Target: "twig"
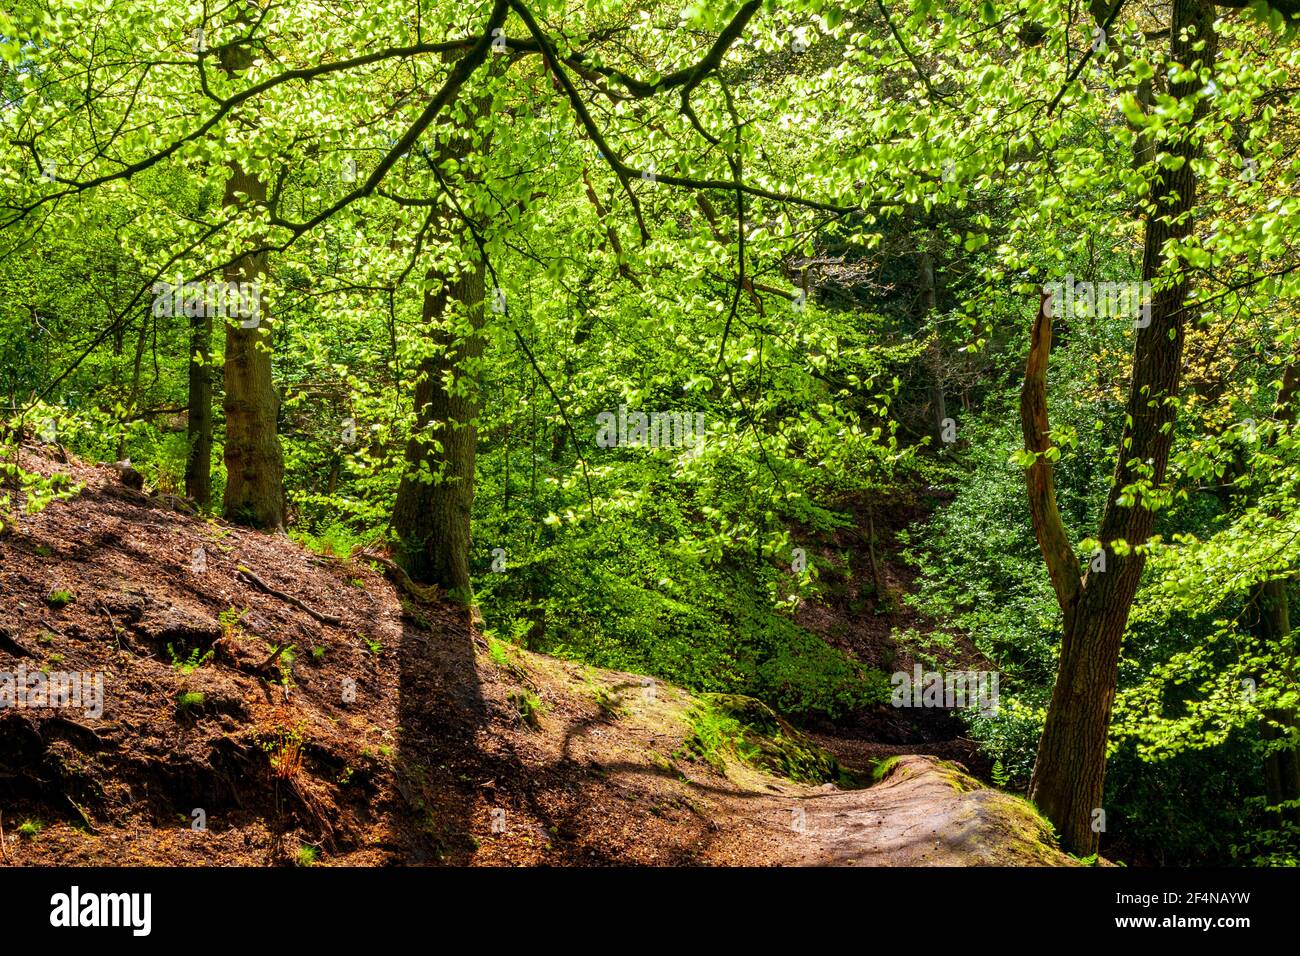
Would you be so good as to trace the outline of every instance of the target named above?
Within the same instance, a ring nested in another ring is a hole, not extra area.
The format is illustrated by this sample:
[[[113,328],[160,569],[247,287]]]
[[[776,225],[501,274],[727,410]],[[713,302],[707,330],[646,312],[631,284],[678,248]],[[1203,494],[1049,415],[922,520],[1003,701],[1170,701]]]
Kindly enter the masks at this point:
[[[1052,100],[1045,114],[1049,117],[1055,110],[1081,72],[1087,65],[1099,47],[1091,45],[1067,77],[1065,81]],[[1110,10],[1100,27],[1103,39],[1107,34],[1124,5],[1125,0],[1116,0],[1114,7]]]
[[[66,637],[62,630],[49,621],[45,615],[41,615],[39,619],[40,623],[50,632],[58,635],[62,637]]]
[[[49,723],[71,729],[84,736],[88,736],[94,740],[96,746],[102,749],[108,747],[116,748],[116,744],[106,743],[97,730],[63,715],[57,714],[49,719]]]
[[[281,599],[303,611],[322,623],[337,626],[342,625],[342,618],[318,611],[296,597],[274,588],[265,582],[257,575],[246,567],[240,567],[236,576],[238,580],[250,584],[266,593]]]
[[[103,612],[108,621],[110,628],[110,632],[114,639],[118,651],[121,651],[120,639],[117,627],[107,607],[101,599],[97,599],[96,604]]]
[[[99,832],[85,809],[68,795],[64,794],[65,799],[77,813],[88,831],[92,834],[98,834]]]
[[[3,827],[3,811],[0,809],[0,856],[2,856],[5,863],[8,864],[9,860],[7,853],[7,841]]]
[[[281,644],[275,648],[271,654],[257,666],[257,670],[265,670],[270,668],[281,656],[287,648],[288,644]]]

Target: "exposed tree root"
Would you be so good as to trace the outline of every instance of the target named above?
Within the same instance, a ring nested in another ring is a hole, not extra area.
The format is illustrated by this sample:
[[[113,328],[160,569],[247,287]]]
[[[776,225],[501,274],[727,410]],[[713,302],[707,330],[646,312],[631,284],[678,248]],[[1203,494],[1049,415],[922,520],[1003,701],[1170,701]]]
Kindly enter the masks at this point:
[[[421,603],[433,603],[438,599],[439,589],[437,585],[424,586],[415,583],[403,568],[389,558],[370,550],[362,550],[360,556],[373,561],[387,570],[402,589]]]
[[[236,574],[238,579],[255,587],[264,592],[287,602],[308,614],[321,623],[336,626],[341,625],[343,618],[318,611],[299,599],[269,585],[248,568],[242,566]]]

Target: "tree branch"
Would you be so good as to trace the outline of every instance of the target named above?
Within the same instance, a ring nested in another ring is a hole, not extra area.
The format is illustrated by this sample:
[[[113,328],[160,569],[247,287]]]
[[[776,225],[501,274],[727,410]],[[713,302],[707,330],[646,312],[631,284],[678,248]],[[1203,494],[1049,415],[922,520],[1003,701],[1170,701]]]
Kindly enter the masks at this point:
[[[1057,506],[1052,465],[1046,454],[1050,447],[1047,401],[1047,372],[1052,340],[1051,293],[1041,289],[1039,309],[1032,329],[1030,347],[1020,401],[1020,413],[1025,449],[1035,455],[1034,462],[1025,470],[1030,510],[1036,537],[1043,555],[1058,602],[1065,616],[1067,633],[1082,586],[1078,559],[1069,541]]]

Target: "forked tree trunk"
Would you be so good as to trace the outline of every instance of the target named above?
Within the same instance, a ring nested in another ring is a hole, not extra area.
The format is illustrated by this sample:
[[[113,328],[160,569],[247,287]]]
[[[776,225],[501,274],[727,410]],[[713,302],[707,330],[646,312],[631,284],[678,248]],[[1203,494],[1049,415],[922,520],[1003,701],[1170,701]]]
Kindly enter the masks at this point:
[[[1172,444],[1186,324],[1188,282],[1180,269],[1172,282],[1153,291],[1149,324],[1137,331],[1126,418],[1117,465],[1097,536],[1104,550],[1104,570],[1090,570],[1084,577],[1057,511],[1051,465],[1042,454],[1050,445],[1046,407],[1046,372],[1052,332],[1049,297],[1044,294],[1035,323],[1021,403],[1022,426],[1027,450],[1041,454],[1026,473],[1034,528],[1064,617],[1058,672],[1031,782],[1030,797],[1055,826],[1066,850],[1085,856],[1096,852],[1104,818],[1103,798],[1106,743],[1117,681],[1121,642],[1145,561],[1143,553],[1117,553],[1114,541],[1143,546],[1153,530],[1154,514],[1142,494],[1130,502],[1136,482],[1163,483]],[[1203,98],[1189,121],[1165,145],[1168,152],[1182,160],[1177,169],[1159,168],[1152,185],[1152,212],[1146,224],[1142,278],[1152,282],[1165,266],[1164,244],[1189,236],[1197,183],[1192,163],[1201,153],[1193,131],[1204,111]],[[1213,68],[1215,54],[1214,9],[1206,0],[1174,0],[1170,51],[1175,62]],[[1181,99],[1197,95],[1204,82],[1195,78],[1170,85],[1172,96]]]
[[[476,366],[484,346],[481,330],[484,322],[484,265],[477,259],[457,275],[441,275],[441,288],[425,291],[422,319],[435,352],[421,362],[415,389],[415,429],[407,446],[405,471],[399,487],[393,514],[396,558],[415,582],[437,585],[468,602],[470,595],[470,522],[473,502],[476,453],[476,421],[480,407]]]

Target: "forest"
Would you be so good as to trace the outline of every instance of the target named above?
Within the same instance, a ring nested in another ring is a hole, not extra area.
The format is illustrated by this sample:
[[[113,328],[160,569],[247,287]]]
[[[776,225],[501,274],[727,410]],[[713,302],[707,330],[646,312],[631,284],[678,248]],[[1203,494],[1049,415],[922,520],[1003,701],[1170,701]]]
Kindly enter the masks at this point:
[[[811,866],[1294,867],[1300,864],[1300,653],[1289,604],[1300,597],[1300,8],[1298,0],[461,0],[7,0],[0,29],[0,864],[24,866]]]

